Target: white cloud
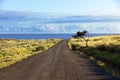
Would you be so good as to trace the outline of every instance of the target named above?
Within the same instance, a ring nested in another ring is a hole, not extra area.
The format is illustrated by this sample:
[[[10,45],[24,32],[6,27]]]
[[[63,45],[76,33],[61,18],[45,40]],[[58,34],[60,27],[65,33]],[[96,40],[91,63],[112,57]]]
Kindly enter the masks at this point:
[[[0,31],[5,32],[7,32],[11,30],[7,27],[2,27],[0,30]]]
[[[120,33],[120,25],[115,27],[116,28],[116,32]]]
[[[58,26],[54,24],[50,24],[46,25],[39,25],[37,28],[44,31],[50,31],[54,33],[54,32],[58,32],[59,30],[59,26]]]

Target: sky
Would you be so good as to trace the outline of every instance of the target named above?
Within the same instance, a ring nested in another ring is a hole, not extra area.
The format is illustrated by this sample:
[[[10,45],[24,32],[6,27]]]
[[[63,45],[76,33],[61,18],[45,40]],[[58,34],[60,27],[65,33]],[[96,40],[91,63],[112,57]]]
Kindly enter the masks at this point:
[[[120,33],[120,0],[0,0],[0,33],[43,33],[75,33],[76,31],[83,30],[87,30],[92,33]]]
[[[94,15],[115,14],[115,15],[120,14],[120,0],[0,0],[0,9],[2,10],[19,11],[24,11],[41,12],[47,13],[58,14],[65,14],[82,15]]]

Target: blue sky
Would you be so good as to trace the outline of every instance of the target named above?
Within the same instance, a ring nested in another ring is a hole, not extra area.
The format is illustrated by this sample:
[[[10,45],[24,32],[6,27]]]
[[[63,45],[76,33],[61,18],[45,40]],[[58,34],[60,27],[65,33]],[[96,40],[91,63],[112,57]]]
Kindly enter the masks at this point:
[[[87,30],[91,33],[120,33],[120,0],[0,0],[0,33],[76,33],[76,31],[83,30]]]
[[[115,15],[120,13],[120,1],[118,0],[0,0],[0,6],[1,4],[0,9],[2,10],[23,11],[41,12],[49,13],[58,14],[68,14],[83,15],[87,14],[88,15],[96,15],[107,14],[111,14]]]

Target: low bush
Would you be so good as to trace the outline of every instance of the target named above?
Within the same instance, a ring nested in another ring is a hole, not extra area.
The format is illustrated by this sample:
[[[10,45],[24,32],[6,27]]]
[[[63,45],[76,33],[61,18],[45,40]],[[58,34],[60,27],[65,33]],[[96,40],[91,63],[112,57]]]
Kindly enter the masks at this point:
[[[43,46],[38,46],[34,51],[33,49],[34,52],[42,50],[45,50],[45,47]]]
[[[73,51],[75,51],[79,49],[79,45],[71,44],[71,47]]]

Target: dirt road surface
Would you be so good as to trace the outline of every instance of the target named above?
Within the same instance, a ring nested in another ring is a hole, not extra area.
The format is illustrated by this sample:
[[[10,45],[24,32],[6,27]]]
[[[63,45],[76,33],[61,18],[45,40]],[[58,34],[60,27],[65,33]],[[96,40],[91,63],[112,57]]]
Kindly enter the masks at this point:
[[[93,63],[88,59],[82,55],[80,55],[76,54],[69,50],[67,43],[67,41],[63,40],[62,42],[56,45],[47,51],[46,52],[35,55],[24,60],[15,64],[1,70],[0,71],[0,80],[117,80],[108,73],[106,72],[102,69]]]

